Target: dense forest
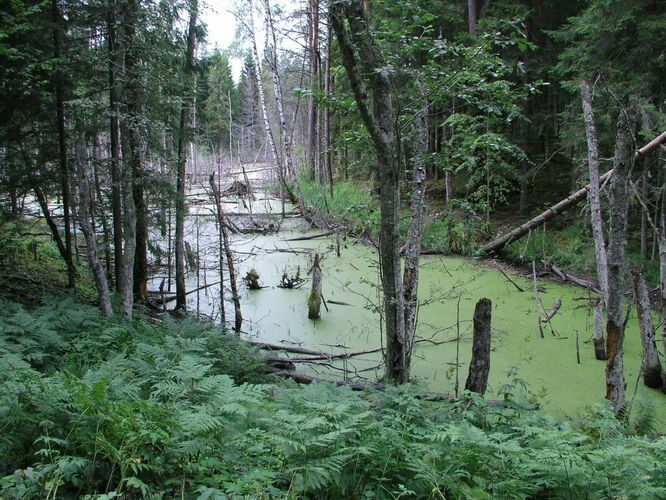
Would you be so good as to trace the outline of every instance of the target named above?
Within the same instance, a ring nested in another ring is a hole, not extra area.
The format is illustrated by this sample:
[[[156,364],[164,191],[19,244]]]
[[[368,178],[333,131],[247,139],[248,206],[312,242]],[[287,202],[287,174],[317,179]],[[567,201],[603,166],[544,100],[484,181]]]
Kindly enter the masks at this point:
[[[580,498],[666,497],[666,170],[666,1],[570,0],[292,0],[0,0],[0,457],[0,498]],[[231,46],[213,46],[216,30],[235,33]]]

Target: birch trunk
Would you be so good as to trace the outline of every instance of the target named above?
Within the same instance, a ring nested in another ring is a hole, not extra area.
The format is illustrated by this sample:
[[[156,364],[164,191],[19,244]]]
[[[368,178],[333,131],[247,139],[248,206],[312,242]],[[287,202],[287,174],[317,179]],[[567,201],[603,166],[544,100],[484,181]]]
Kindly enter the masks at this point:
[[[640,334],[642,343],[643,351],[642,371],[644,384],[648,387],[657,388],[661,386],[661,376],[662,372],[657,351],[655,337],[655,332],[652,321],[649,295],[643,274],[639,268],[632,268],[631,272],[634,288],[635,303],[637,310]]]
[[[616,414],[621,412],[625,404],[625,385],[623,365],[623,344],[624,340],[623,305],[626,236],[628,208],[628,177],[632,163],[632,134],[635,118],[633,109],[621,110],[618,122],[614,158],[614,173],[611,190],[609,241],[607,254],[608,276],[607,318],[606,329],[606,350],[608,358],[606,369],[606,399],[611,403]]]
[[[359,0],[348,2],[332,2],[329,8],[331,21],[339,43],[343,63],[362,118],[373,142],[378,162],[377,170],[380,184],[380,233],[379,238],[380,268],[383,296],[383,319],[386,330],[386,380],[399,384],[409,381],[409,345],[406,337],[402,288],[400,277],[399,234],[400,211],[399,180],[401,164],[394,125],[395,121],[389,74],[379,48],[374,43],[363,2]]]
[[[606,248],[603,232],[603,224],[601,212],[599,175],[599,163],[597,134],[593,111],[590,84],[587,80],[582,80],[580,84],[583,112],[587,139],[588,153],[589,188],[588,198],[590,206],[591,223],[594,240],[598,284],[602,294],[602,301],[595,306],[599,311],[595,310],[595,316],[593,340],[596,360],[606,360],[607,356],[605,351],[602,321],[596,321],[597,316],[605,309],[608,293],[608,276]]]
[[[272,130],[267,106],[264,86],[261,71],[261,67],[258,53],[254,21],[254,11],[253,0],[249,0],[249,28],[250,32],[253,67],[257,86],[257,91],[263,119],[264,127],[268,141],[275,169],[282,187],[292,203],[297,203],[297,200],[287,185],[283,172],[279,155]]]
[[[88,157],[86,147],[85,136],[82,132],[78,138],[76,144],[76,154],[79,194],[79,223],[85,239],[86,243],[89,265],[94,278],[98,294],[100,310],[105,317],[111,317],[113,313],[106,274],[104,267],[100,261],[97,248],[96,235],[93,227],[91,223],[91,197],[90,185],[88,179]]]
[[[184,222],[186,209],[185,194],[185,186],[187,151],[187,144],[189,140],[190,108],[192,104],[190,99],[186,99],[182,102],[179,127],[180,131],[178,145],[178,160],[176,176],[176,243],[175,247],[176,273],[176,310],[185,311],[187,307],[186,297],[185,274]],[[196,39],[196,26],[198,10],[198,0],[190,0],[189,4],[190,10],[185,63],[185,76],[189,88],[194,71],[194,58]],[[188,93],[192,90],[187,88]]]
[[[266,17],[267,31],[266,35],[272,42],[271,50],[267,52],[266,57],[268,61],[271,71],[280,126],[281,137],[285,153],[285,168],[282,175],[291,178],[295,178],[295,170],[292,150],[292,146],[287,128],[287,123],[284,108],[281,82],[278,69],[277,54],[277,43],[270,4],[270,0],[263,0]]]
[[[315,179],[318,183],[323,183],[319,159],[318,148],[318,125],[319,111],[317,102],[314,94],[319,87],[319,71],[320,67],[319,52],[319,9],[318,0],[308,0],[308,11],[309,27],[308,40],[309,54],[310,88],[312,94],[309,99],[308,116],[308,153],[310,165]]]

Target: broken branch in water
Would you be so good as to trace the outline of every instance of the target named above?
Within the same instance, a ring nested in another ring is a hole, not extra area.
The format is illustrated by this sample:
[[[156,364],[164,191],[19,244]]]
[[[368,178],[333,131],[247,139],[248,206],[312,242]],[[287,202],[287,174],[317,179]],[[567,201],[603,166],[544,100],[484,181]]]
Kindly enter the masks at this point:
[[[314,235],[297,237],[293,238],[285,239],[282,241],[302,241],[315,239],[328,236],[335,234],[335,231],[329,231],[327,232]]]
[[[541,320],[544,323],[548,323],[556,314],[559,310],[561,306],[562,302],[561,303],[561,298],[558,298],[554,303],[550,310],[546,313],[545,317]]]

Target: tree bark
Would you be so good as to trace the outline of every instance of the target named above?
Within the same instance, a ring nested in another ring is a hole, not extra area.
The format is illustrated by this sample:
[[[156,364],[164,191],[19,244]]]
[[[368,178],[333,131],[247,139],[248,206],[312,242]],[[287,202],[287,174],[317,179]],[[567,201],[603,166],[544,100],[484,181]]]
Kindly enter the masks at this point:
[[[640,334],[642,343],[643,351],[642,371],[644,384],[648,387],[657,388],[661,386],[661,379],[662,371],[658,356],[652,319],[649,295],[642,271],[635,266],[631,271],[634,288],[634,297],[637,310]]]
[[[185,278],[185,261],[184,226],[186,205],[185,196],[185,187],[187,152],[187,145],[189,141],[189,133],[191,97],[183,100],[180,117],[178,149],[178,159],[176,181],[176,246],[175,250],[176,268],[176,310],[183,312],[187,310]],[[198,0],[190,0],[189,5],[190,11],[184,72],[186,81],[186,90],[189,95],[191,91],[192,79],[194,71],[194,59],[196,39],[196,28],[198,9]]]
[[[249,0],[249,28],[251,40],[252,59],[255,78],[257,86],[257,91],[263,119],[264,127],[268,141],[275,169],[282,187],[292,203],[296,203],[300,201],[296,198],[286,182],[271,126],[270,119],[267,107],[265,92],[261,71],[261,67],[258,53],[254,22],[253,1]]]
[[[405,329],[402,284],[400,279],[399,232],[400,203],[399,182],[401,163],[394,125],[395,119],[391,94],[392,88],[386,64],[379,49],[375,44],[369,28],[369,22],[362,1],[354,0],[350,2],[332,2],[329,7],[330,19],[338,40],[344,66],[363,121],[371,136],[377,155],[380,184],[380,241],[379,245],[381,278],[383,295],[383,318],[386,330],[386,379],[394,383],[406,383],[409,379],[409,347]]]
[[[120,102],[122,98],[122,87],[117,74],[124,65],[122,50],[122,44],[119,39],[116,27],[117,19],[117,0],[109,0],[107,24],[108,30],[109,78],[110,144],[111,168],[111,192],[114,246],[114,271],[116,291],[121,292],[123,242],[122,227],[122,203],[121,194],[122,172],[120,160],[120,126],[119,122],[120,112]]]
[[[606,399],[611,403],[616,414],[621,412],[625,404],[625,384],[623,366],[623,343],[624,339],[623,306],[625,252],[628,206],[627,185],[632,162],[632,139],[635,117],[635,110],[621,110],[617,125],[617,133],[614,157],[614,173],[611,190],[609,241],[607,254],[608,266],[608,292],[606,334],[606,350],[608,357],[606,368]]]
[[[90,185],[88,179],[88,156],[86,146],[85,134],[81,133],[78,138],[76,144],[76,155],[78,175],[79,195],[79,223],[85,239],[86,243],[89,265],[94,278],[98,294],[100,310],[105,317],[111,317],[113,313],[106,274],[105,270],[100,261],[97,248],[96,235],[93,227],[91,223],[91,206]]]
[[[476,37],[477,33],[476,25],[477,21],[477,0],[467,0],[468,6],[468,31],[471,36]]]
[[[489,299],[483,298],[477,302],[475,309],[473,320],[473,337],[472,358],[470,363],[468,377],[466,382],[465,389],[483,395],[486,390],[490,367],[491,324],[492,303]]]
[[[285,153],[285,168],[282,175],[291,178],[295,178],[295,165],[292,152],[292,146],[287,128],[287,123],[284,108],[282,90],[278,66],[277,55],[277,43],[270,4],[270,0],[263,0],[266,15],[267,35],[272,42],[271,50],[266,54],[266,58],[269,63],[271,71],[280,126],[281,136]]]
[[[227,260],[227,264],[230,280],[230,285],[234,307],[235,316],[234,329],[235,333],[240,333],[242,324],[242,317],[240,299],[237,285],[234,260],[230,245],[221,199],[220,193],[214,179],[214,173],[210,178],[210,184],[215,201],[218,220],[219,230],[222,236],[224,252]],[[220,267],[220,277],[221,283],[223,283],[222,276],[222,267]],[[222,265],[222,259],[219,264]]]
[[[417,145],[412,163],[412,170],[409,231],[405,254],[405,268],[403,274],[404,315],[405,337],[408,350],[407,355],[407,363],[409,366],[415,337],[418,302],[417,296],[419,275],[419,263],[421,251],[421,242],[423,222],[423,213],[425,209],[425,191],[426,169],[425,161],[428,149],[428,112],[427,99],[424,99],[424,105],[415,119],[417,139]],[[421,90],[425,96],[425,91]]]
[[[588,197],[590,205],[591,222],[595,248],[595,253],[598,283],[602,293],[602,301],[596,306],[602,311],[595,311],[595,316],[603,311],[607,301],[608,289],[607,260],[601,211],[599,176],[599,163],[597,134],[593,111],[590,84],[587,80],[582,80],[580,84],[582,103],[588,150],[589,192]],[[607,360],[604,346],[604,339],[602,322],[595,321],[593,340],[596,360]]]
[[[312,286],[310,295],[308,299],[308,319],[320,319],[320,310],[322,299],[322,272],[320,266],[319,254],[315,254],[314,262],[311,270],[312,276]]]
[[[309,60],[310,80],[310,90],[312,94],[309,99],[308,114],[308,157],[311,170],[316,181],[323,184],[324,180],[321,174],[321,168],[319,160],[318,135],[319,111],[315,94],[319,87],[319,73],[320,65],[319,42],[319,0],[308,0],[308,26],[309,30],[308,35]]]
[[[55,77],[55,90],[58,149],[60,169],[60,177],[63,201],[63,216],[65,240],[64,245],[65,252],[63,256],[67,267],[68,288],[74,288],[77,274],[73,261],[70,204],[69,168],[67,154],[67,142],[64,111],[64,85],[62,71],[59,66],[61,55],[61,48],[63,35],[62,20],[57,0],[51,0],[52,16],[54,26],[53,30],[54,56],[58,65]]]

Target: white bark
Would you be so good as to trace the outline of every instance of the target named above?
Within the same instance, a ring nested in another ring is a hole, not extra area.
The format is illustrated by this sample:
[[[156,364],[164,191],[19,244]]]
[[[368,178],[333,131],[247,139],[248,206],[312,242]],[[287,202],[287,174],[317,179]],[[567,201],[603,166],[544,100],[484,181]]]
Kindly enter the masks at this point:
[[[601,314],[607,302],[608,288],[608,277],[606,247],[603,232],[603,224],[601,212],[599,172],[599,160],[597,134],[593,111],[590,85],[587,80],[582,80],[580,84],[583,111],[588,150],[589,187],[588,198],[590,206],[591,222],[594,240],[598,283],[602,294],[602,300],[595,311],[594,334],[593,339],[596,359],[607,359],[603,345],[604,339],[602,321],[596,321],[597,315]]]

